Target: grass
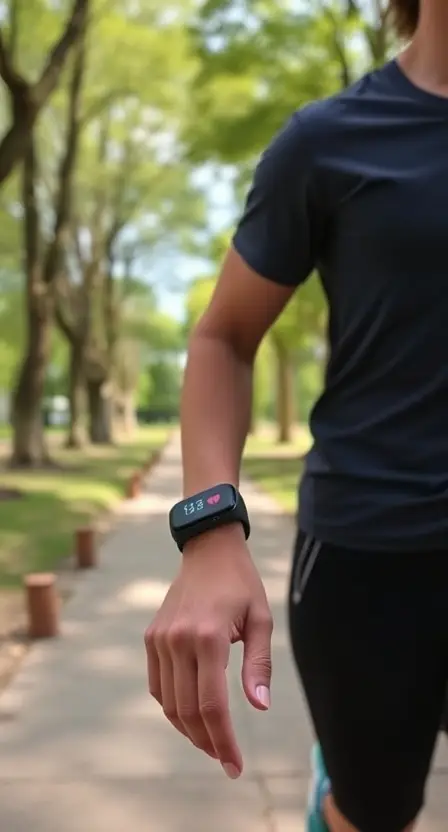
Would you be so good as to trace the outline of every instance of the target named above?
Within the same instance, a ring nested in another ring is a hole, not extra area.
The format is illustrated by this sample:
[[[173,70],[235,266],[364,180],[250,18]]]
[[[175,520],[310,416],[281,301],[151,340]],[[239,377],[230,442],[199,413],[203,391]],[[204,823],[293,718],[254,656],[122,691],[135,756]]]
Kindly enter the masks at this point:
[[[100,513],[113,507],[123,496],[125,484],[135,469],[145,463],[167,438],[169,428],[160,425],[141,428],[132,440],[111,448],[90,448],[79,453],[56,447],[54,457],[63,467],[59,470],[51,470],[31,472],[0,471],[0,488],[18,489],[24,494],[21,499],[0,501],[0,588],[18,588],[25,572],[50,570],[71,553],[74,529],[90,521]]]
[[[10,424],[0,423],[0,441],[10,440],[12,433],[11,429]],[[57,436],[59,434],[64,433],[64,428],[57,426],[53,426],[46,429],[49,434]]]
[[[308,431],[304,428],[297,428],[292,442],[279,445],[276,441],[275,434],[272,428],[264,428],[259,435],[249,437],[246,445],[243,468],[246,475],[252,479],[259,486],[273,496],[288,513],[295,513],[297,506],[297,491],[298,483],[302,470],[302,457],[309,447],[310,439]]]

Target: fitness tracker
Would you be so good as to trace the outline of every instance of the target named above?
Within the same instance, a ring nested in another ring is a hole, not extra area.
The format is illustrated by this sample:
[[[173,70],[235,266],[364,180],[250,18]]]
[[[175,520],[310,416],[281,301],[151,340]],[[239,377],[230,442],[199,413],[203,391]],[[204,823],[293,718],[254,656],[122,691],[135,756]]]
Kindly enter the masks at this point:
[[[250,533],[250,525],[247,510],[243,498],[235,487],[230,484],[220,484],[181,501],[174,505],[169,514],[169,520],[170,532],[180,551],[189,540],[209,530],[231,523],[239,522],[243,525],[246,541]]]

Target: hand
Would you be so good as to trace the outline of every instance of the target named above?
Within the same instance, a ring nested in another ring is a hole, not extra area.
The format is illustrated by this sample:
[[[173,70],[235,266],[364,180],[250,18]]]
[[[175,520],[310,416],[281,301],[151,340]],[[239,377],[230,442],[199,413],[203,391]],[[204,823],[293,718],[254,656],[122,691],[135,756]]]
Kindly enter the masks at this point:
[[[272,620],[264,588],[246,545],[241,525],[214,530],[198,537],[185,547],[180,573],[171,586],[159,611],[145,635],[150,693],[157,699],[171,723],[198,748],[220,761],[227,775],[233,779],[241,775],[243,763],[230,718],[226,674],[231,644],[241,640],[244,644],[242,682],[247,699],[257,709],[266,710],[270,705],[271,651]]]

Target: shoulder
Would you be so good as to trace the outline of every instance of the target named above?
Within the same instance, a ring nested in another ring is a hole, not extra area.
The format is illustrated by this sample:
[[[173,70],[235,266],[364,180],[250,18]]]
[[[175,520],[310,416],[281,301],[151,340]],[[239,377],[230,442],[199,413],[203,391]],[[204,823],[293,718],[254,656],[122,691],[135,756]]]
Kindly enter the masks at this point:
[[[279,154],[284,161],[296,161],[300,158],[305,164],[315,161],[321,151],[325,150],[336,136],[363,116],[377,95],[377,71],[365,75],[349,87],[330,97],[314,101],[297,110],[273,139],[265,154]]]

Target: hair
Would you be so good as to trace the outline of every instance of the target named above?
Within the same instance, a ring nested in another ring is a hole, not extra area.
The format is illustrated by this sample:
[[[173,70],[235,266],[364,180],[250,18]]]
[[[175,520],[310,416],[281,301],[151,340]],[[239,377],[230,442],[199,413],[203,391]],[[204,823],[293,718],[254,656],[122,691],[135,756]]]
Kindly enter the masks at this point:
[[[420,9],[420,0],[390,0],[389,5],[389,9],[396,31],[400,37],[409,38],[414,35],[418,25]]]

